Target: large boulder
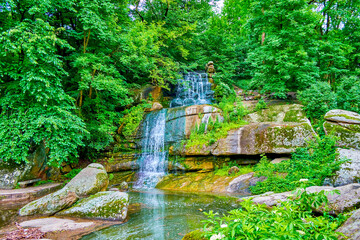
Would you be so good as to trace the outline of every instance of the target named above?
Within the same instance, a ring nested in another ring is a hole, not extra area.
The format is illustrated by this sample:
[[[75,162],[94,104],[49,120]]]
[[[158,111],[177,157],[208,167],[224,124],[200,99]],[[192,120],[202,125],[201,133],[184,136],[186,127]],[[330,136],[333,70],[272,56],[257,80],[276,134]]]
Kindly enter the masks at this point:
[[[288,104],[282,103],[284,104],[273,104],[268,106],[268,108],[249,114],[244,119],[250,123],[272,122],[277,123],[291,122],[295,122],[299,123],[308,121],[307,117],[302,105],[298,104]]]
[[[297,123],[292,123],[255,123],[243,126],[241,128],[229,131],[228,135],[225,139],[220,139],[213,150],[211,151],[212,155],[218,156],[231,155],[256,155],[264,153],[287,154],[294,152],[297,148],[306,146],[306,141],[313,137],[315,133],[310,123],[309,122]]]
[[[63,189],[34,201],[29,203],[20,209],[19,214],[20,216],[39,215],[52,215],[64,209],[69,207],[75,203],[79,198],[76,193],[72,191],[67,188],[63,188]]]
[[[334,186],[342,186],[348,184],[355,183],[359,182],[360,178],[360,150],[350,149],[338,149],[339,154],[338,158],[341,159],[349,159],[350,161],[343,164],[341,166],[340,170],[336,172],[336,174],[330,179],[329,180],[330,184]]]
[[[335,231],[340,232],[344,234],[347,238],[340,237],[342,238],[339,239],[358,240],[360,239],[360,209],[353,211],[350,217],[351,218],[348,218],[346,222],[342,224],[342,226]]]
[[[324,122],[323,126],[326,134],[331,134],[339,137],[338,145],[341,147],[348,147],[358,149],[360,150],[360,115],[356,113],[343,110],[331,110],[324,117],[326,121]]]
[[[78,174],[62,189],[56,192],[34,201],[26,205],[20,209],[19,213],[21,216],[32,215],[52,215],[64,209],[69,207],[73,204],[80,198],[87,197],[96,193],[100,191],[105,191],[109,183],[109,179],[104,167],[100,164],[92,163]]]
[[[65,187],[70,191],[74,192],[81,198],[87,197],[96,193],[100,191],[105,191],[109,183],[108,175],[104,167],[100,164],[96,163],[93,163],[89,165],[73,178]]]
[[[211,146],[195,146],[183,148],[182,155],[188,156],[199,155],[230,156],[231,155],[256,155],[264,153],[283,154],[288,154],[294,152],[297,148],[306,146],[307,142],[306,141],[312,138],[315,134],[315,133],[309,121],[301,123],[290,122],[286,123],[254,123],[240,127],[239,129],[230,130],[227,137],[219,140]]]
[[[227,189],[226,187],[227,192],[234,193],[239,193],[245,195],[250,195],[251,193],[249,187],[251,186],[255,186],[257,182],[262,181],[263,181],[267,178],[265,177],[255,177],[254,174],[256,173],[252,172],[251,173],[245,174],[238,177],[234,179],[228,184]]]
[[[80,200],[80,201],[70,208],[60,212],[56,215],[62,216],[97,219],[106,220],[122,221],[126,220],[129,201],[126,193],[114,191],[108,191],[104,192],[100,192],[85,199]]]
[[[340,195],[336,194],[329,194],[327,195],[329,202],[329,207],[336,215],[342,212],[347,211],[352,209],[360,204],[360,184],[355,183],[347,185],[338,187],[324,186],[315,186],[306,188],[306,191],[310,193],[320,192],[323,191],[328,192],[336,190],[340,191]],[[283,193],[267,193],[251,197],[252,201],[257,204],[265,204],[270,207],[278,204],[283,201],[285,201],[290,197],[294,196],[294,192],[285,192]],[[317,209],[319,212],[323,211],[323,209]]]

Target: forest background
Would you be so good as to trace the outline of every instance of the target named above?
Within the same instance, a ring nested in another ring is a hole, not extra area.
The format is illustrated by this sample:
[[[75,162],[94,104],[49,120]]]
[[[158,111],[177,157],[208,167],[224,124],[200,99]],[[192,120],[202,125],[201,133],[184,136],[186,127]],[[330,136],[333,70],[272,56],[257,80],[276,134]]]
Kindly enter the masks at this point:
[[[180,72],[203,70],[206,63],[211,60],[215,63],[217,71],[215,81],[217,85],[215,95],[220,96],[233,94],[234,85],[243,89],[258,89],[263,93],[271,94],[273,98],[285,98],[288,91],[297,91],[311,121],[319,122],[325,112],[336,107],[360,113],[360,83],[359,79],[360,49],[360,0],[225,0],[221,11],[214,11],[215,1],[205,0],[3,0],[0,4],[0,154],[3,160],[20,163],[25,161],[29,153],[38,145],[45,144],[49,151],[49,164],[55,165],[75,161],[79,158],[92,158],[112,144],[116,130],[125,114],[141,105],[134,100],[134,92],[148,83],[168,90],[177,80]]]

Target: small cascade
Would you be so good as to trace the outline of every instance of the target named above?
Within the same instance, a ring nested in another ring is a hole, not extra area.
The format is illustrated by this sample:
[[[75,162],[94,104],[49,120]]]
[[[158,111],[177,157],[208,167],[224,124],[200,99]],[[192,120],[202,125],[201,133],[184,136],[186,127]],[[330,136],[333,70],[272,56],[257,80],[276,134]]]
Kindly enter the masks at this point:
[[[168,153],[165,149],[165,125],[166,109],[163,110],[151,112],[147,115],[143,123],[141,146],[142,146],[142,152],[138,160],[140,167],[138,174],[138,179],[133,188],[154,188],[161,177],[165,175],[167,157]]]
[[[175,107],[206,104],[211,104],[213,97],[214,92],[211,89],[211,84],[208,78],[208,74],[202,73],[191,72],[184,75],[184,79],[178,80],[177,92],[176,93],[176,98],[171,101],[170,106],[171,108]]]

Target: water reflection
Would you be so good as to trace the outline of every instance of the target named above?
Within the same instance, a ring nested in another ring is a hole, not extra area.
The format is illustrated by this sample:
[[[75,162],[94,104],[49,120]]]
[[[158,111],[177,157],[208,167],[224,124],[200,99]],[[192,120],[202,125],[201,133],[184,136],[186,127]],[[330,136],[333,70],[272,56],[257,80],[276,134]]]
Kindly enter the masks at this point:
[[[82,240],[87,240],[92,239],[103,240],[107,239],[116,240],[124,239],[129,240],[137,239],[156,240],[170,240],[181,239],[188,232],[202,227],[201,220],[206,219],[202,211],[206,211],[213,210],[219,212],[225,212],[238,206],[234,200],[227,197],[222,197],[210,195],[203,195],[171,193],[164,193],[156,190],[146,193],[142,193],[136,192],[130,193],[130,204],[138,203],[141,207],[136,211],[131,210],[128,222],[124,224],[110,227],[83,237]]]

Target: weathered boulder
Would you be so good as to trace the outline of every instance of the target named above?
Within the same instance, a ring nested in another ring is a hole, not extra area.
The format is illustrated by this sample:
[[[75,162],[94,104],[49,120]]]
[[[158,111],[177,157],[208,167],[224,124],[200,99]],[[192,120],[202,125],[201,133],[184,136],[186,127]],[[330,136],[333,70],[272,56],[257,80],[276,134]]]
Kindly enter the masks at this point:
[[[70,208],[57,213],[57,215],[62,216],[76,217],[83,218],[91,218],[105,220],[123,221],[126,220],[129,201],[126,193],[114,191],[107,191],[105,192],[100,192],[89,197],[81,200]]]
[[[157,102],[154,102],[152,105],[151,109],[148,111],[154,111],[163,109],[163,105],[162,107],[161,103]]]
[[[286,157],[282,157],[280,158],[276,158],[271,161],[272,164],[276,164],[281,162],[290,160],[290,158]]]
[[[40,215],[52,215],[64,209],[69,207],[75,203],[79,198],[76,193],[66,188],[64,188],[56,192],[29,203],[23,207],[19,211],[19,216]]]
[[[356,113],[343,110],[330,110],[325,116],[326,121],[324,122],[323,126],[326,134],[331,134],[339,137],[338,145],[341,147],[348,147],[358,149],[360,150],[360,115]]]
[[[70,191],[74,192],[81,198],[89,196],[98,192],[106,190],[109,183],[108,175],[104,167],[100,164],[96,163],[92,163],[85,168],[78,174],[64,187]]]
[[[119,172],[120,171],[138,170],[139,168],[139,164],[137,161],[138,156],[137,154],[129,153],[122,153],[124,154],[119,154],[102,159],[97,162],[99,162],[104,166],[107,173]]]
[[[245,120],[250,123],[272,122],[276,123],[291,122],[298,122],[296,123],[308,122],[305,111],[303,110],[303,106],[299,104],[272,104],[274,105],[269,105],[267,109],[265,109],[249,114],[245,117]]]
[[[353,211],[351,216],[348,218],[346,222],[341,225],[342,226],[335,231],[340,232],[344,234],[347,238],[340,237],[342,238],[339,239],[358,240],[360,239],[360,209]]]
[[[331,110],[325,114],[324,119],[325,117],[325,120],[333,122],[345,123],[352,124],[360,124],[360,115],[354,112],[344,110],[336,109],[335,110]]]
[[[329,207],[333,212],[337,214],[342,212],[347,211],[352,209],[360,204],[360,184],[355,183],[347,185],[338,187],[324,186],[315,186],[306,188],[306,191],[310,193],[319,192],[323,190],[326,192],[337,190],[340,192],[340,195],[336,194],[332,194],[327,195],[329,202]],[[270,207],[279,204],[279,202],[286,201],[289,197],[293,197],[295,193],[291,192],[277,193],[275,194],[270,192],[264,194],[251,197],[252,201],[257,204],[265,204]],[[317,209],[318,211],[322,211],[322,209]]]
[[[263,181],[267,178],[265,177],[256,177],[254,176],[254,172],[250,172],[252,173],[245,174],[238,177],[234,179],[228,184],[227,189],[226,187],[227,192],[234,193],[240,193],[246,195],[252,194],[251,193],[249,187],[251,186],[255,186],[257,182],[262,181]]]
[[[340,159],[344,159],[345,158],[350,160],[350,161],[343,164],[341,166],[340,170],[330,179],[329,180],[330,184],[334,186],[342,186],[348,184],[354,183],[358,183],[360,180],[360,152],[359,150],[351,149],[338,149],[339,154],[338,158]]]

